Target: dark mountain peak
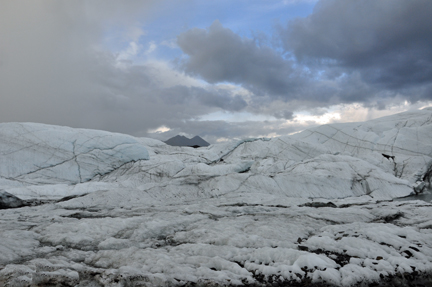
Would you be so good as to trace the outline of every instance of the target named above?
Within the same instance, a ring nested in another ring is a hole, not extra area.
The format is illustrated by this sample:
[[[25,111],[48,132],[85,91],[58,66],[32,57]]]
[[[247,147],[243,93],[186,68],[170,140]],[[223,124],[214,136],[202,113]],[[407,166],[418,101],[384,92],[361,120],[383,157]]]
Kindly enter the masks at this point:
[[[169,140],[174,139],[189,139],[186,137],[181,135],[177,135],[173,137]]]
[[[181,146],[200,147],[209,146],[210,144],[200,137],[196,136],[191,139],[188,138],[184,136],[178,135],[177,135],[164,142],[167,144],[173,146]]]
[[[196,136],[192,138],[191,141],[193,144],[190,146],[196,146],[194,145],[201,146],[209,146],[210,144],[206,141],[200,137],[198,136]]]

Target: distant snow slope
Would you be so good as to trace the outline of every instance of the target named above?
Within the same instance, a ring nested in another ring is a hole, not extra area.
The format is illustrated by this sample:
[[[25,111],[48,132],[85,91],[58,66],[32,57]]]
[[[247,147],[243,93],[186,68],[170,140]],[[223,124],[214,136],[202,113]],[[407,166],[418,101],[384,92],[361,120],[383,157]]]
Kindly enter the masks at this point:
[[[432,108],[426,108],[422,110],[406,112],[377,119],[362,123],[352,123],[330,124],[306,130],[291,137],[293,138],[314,144],[319,144],[326,147],[333,153],[343,153],[364,159],[369,162],[376,165],[400,178],[406,179],[413,183],[423,179],[424,175],[431,170],[432,162]],[[393,159],[388,159],[382,156],[384,154],[395,157]]]
[[[351,286],[376,282],[383,286],[406,285],[409,280],[422,284],[432,284],[432,204],[418,201],[391,201],[428,187],[432,174],[432,108],[419,111],[408,112],[363,123],[332,124],[310,129],[295,135],[270,139],[262,138],[212,145],[206,148],[173,147],[156,140],[98,131],[25,123],[0,124],[0,208],[10,207],[0,211],[0,286],[242,286],[285,286],[315,284],[322,286]]]
[[[93,130],[89,130],[30,123],[2,123],[0,127],[0,180],[12,185],[67,183],[79,183],[87,181],[98,174],[104,174],[115,169],[128,162],[144,159],[148,159],[148,153],[145,147],[138,143],[135,138],[125,135]]]

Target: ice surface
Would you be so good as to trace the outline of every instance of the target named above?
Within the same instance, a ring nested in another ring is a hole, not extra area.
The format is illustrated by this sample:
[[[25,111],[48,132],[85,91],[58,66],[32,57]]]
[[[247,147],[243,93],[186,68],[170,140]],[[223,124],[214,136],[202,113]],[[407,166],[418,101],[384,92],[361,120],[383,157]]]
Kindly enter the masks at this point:
[[[26,185],[48,183],[79,183],[87,181],[98,174],[104,174],[128,162],[144,159],[148,159],[148,152],[134,137],[124,135],[92,130],[77,129],[29,123],[2,123],[0,127],[0,154],[1,158],[0,173],[0,178],[15,181]]]
[[[366,122],[321,126],[296,135],[270,139],[251,139],[215,145],[204,148],[173,147],[156,140],[103,132],[33,124],[0,124],[0,200],[11,203],[14,199],[27,207],[0,209],[0,286],[191,286],[228,286],[247,285],[264,286],[321,283],[331,286],[352,286],[360,284],[402,285],[408,281],[431,283],[432,266],[432,204],[422,201],[392,201],[429,186],[432,173],[431,162],[432,109],[424,109]]]
[[[116,282],[151,282],[150,286],[180,285],[188,282],[215,282],[221,285],[276,281],[287,282],[309,278],[318,282],[347,286],[360,282],[372,282],[384,276],[411,273],[414,266],[418,272],[430,272],[432,265],[432,235],[430,227],[422,227],[423,222],[431,221],[431,204],[419,202],[371,202],[349,207],[319,208],[269,204],[262,200],[263,204],[248,203],[246,198],[241,203],[234,201],[221,204],[217,198],[165,204],[152,202],[126,207],[113,207],[100,209],[93,205],[74,208],[66,202],[23,209],[19,213],[10,209],[1,211],[2,237],[0,241],[3,268],[0,272],[0,278],[12,282],[24,274],[34,282],[39,280],[41,273],[64,281],[68,275],[77,280],[88,280],[85,274],[94,274],[91,280],[109,286],[115,286]],[[343,205],[346,201],[333,200],[336,206]]]
[[[373,120],[363,123],[354,123],[332,124],[322,126],[310,129],[294,135],[291,137],[314,144],[320,144],[326,147],[333,153],[345,153],[357,157],[362,158],[401,178],[407,179],[413,183],[420,179],[432,167],[432,108],[426,108],[422,110],[402,113]],[[395,157],[392,160],[381,155],[383,154]]]

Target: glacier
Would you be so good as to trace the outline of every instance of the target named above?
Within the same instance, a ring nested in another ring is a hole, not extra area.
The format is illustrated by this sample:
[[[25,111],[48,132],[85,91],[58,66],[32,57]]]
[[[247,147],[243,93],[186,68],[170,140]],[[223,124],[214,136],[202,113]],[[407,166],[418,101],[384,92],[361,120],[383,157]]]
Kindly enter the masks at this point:
[[[430,191],[432,172],[432,107],[359,123],[330,124],[309,129],[297,134],[275,138],[256,138],[217,144],[198,149],[170,146],[157,140],[99,131],[29,123],[0,123],[0,286],[351,286],[379,284],[383,286],[405,286],[410,282],[432,284],[432,203],[418,200],[402,201],[396,199]]]
[[[2,123],[0,127],[0,154],[2,161],[0,168],[0,176],[2,185],[23,185],[63,183],[74,184],[88,181],[98,174],[104,174],[115,169],[127,162],[148,159],[148,153],[145,147],[140,144],[133,137],[124,135],[92,130],[77,129],[30,123]]]

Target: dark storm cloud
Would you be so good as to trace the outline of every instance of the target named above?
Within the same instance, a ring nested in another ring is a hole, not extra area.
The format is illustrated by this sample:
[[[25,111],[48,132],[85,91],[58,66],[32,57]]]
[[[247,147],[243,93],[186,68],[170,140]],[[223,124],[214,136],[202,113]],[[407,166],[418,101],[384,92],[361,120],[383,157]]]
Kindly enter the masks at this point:
[[[185,71],[191,74],[200,76],[210,83],[224,82],[225,81],[240,84],[257,93],[268,93],[272,95],[281,96],[289,95],[293,96],[294,92],[301,84],[302,80],[298,75],[299,72],[292,67],[293,63],[285,59],[273,49],[265,46],[258,46],[256,42],[250,39],[240,37],[228,28],[224,28],[219,21],[215,21],[208,29],[201,29],[195,28],[187,31],[179,35],[176,42],[188,57],[182,64]]]
[[[417,0],[413,1],[405,0],[365,0],[361,1],[351,0],[322,0],[316,6],[313,13],[305,18],[297,19],[289,23],[287,27],[281,31],[281,35],[285,50],[294,52],[298,59],[310,64],[317,60],[324,67],[340,66],[347,69],[360,71],[363,79],[370,84],[382,85],[383,88],[398,89],[416,86],[432,82],[432,0]]]
[[[412,102],[432,99],[431,87],[432,83],[432,24],[430,17],[432,13],[432,1],[426,0],[411,1],[403,0],[362,1],[348,0],[323,0],[318,2],[311,16],[290,21],[285,28],[279,30],[278,36],[286,53],[284,57],[277,49],[262,45],[254,40],[241,37],[216,21],[207,29],[191,29],[178,36],[178,44],[187,57],[181,61],[181,66],[187,73],[198,76],[211,83],[228,82],[240,84],[255,95],[267,100],[267,104],[276,99],[287,101],[302,101],[305,108],[324,107],[341,103],[362,103],[366,105],[377,105],[381,108],[385,108],[385,103],[396,97],[404,98]],[[271,114],[278,118],[284,118],[280,111]],[[252,102],[258,101],[252,98]]]

